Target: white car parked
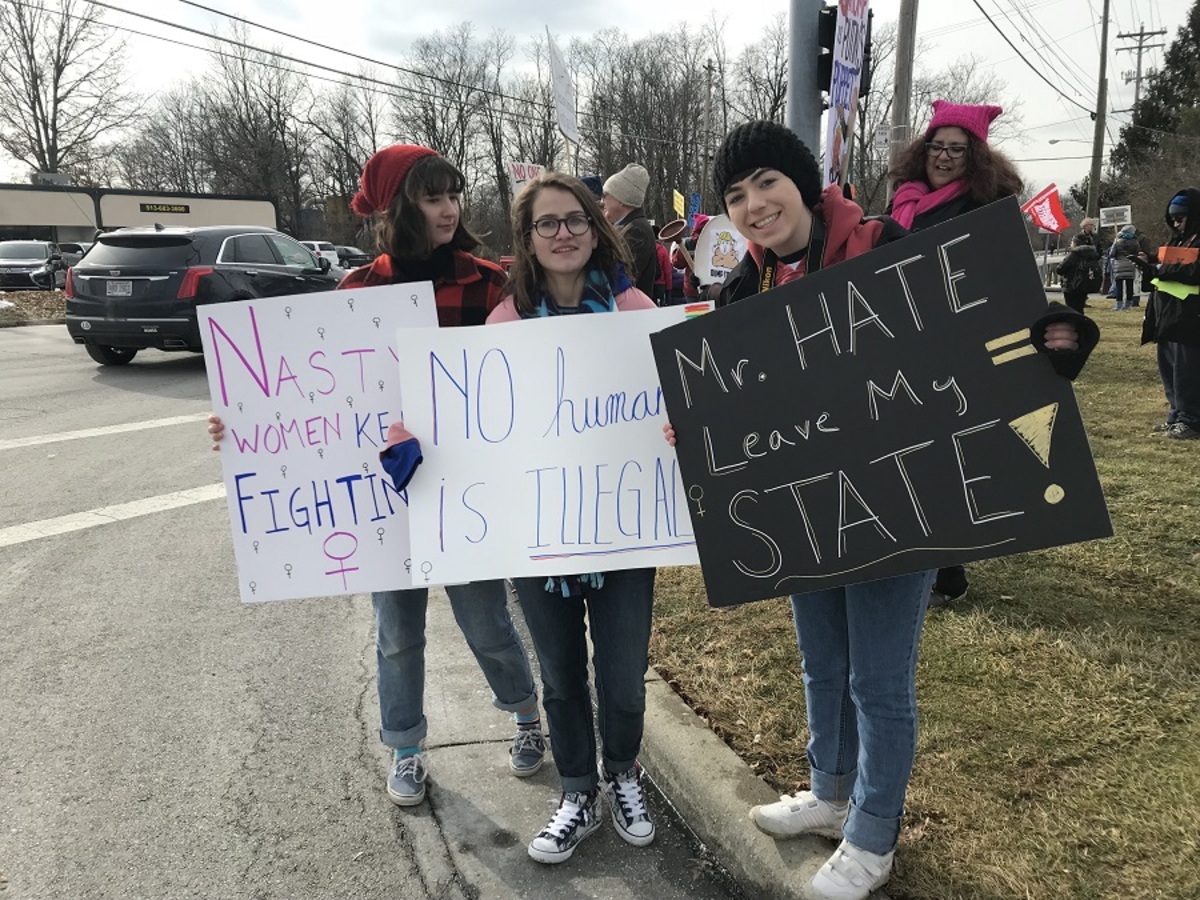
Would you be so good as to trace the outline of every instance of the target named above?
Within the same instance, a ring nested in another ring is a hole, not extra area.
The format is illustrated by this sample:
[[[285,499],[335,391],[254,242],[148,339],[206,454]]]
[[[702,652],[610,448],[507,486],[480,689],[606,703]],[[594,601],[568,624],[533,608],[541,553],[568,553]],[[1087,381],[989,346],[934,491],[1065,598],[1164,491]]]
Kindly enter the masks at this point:
[[[311,251],[320,258],[328,259],[332,266],[338,267],[340,264],[336,246],[329,242],[325,241],[316,241],[307,240],[299,242],[305,247]]]

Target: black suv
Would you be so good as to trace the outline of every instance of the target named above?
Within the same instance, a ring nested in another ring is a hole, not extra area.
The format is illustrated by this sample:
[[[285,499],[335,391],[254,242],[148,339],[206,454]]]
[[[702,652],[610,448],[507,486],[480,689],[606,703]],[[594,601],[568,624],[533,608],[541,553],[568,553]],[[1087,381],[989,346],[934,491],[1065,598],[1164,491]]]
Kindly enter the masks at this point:
[[[140,348],[202,352],[196,306],[203,304],[331,290],[339,283],[327,260],[320,260],[291,237],[270,229],[251,226],[127,228],[99,235],[81,263],[69,270],[66,285],[66,320],[68,332],[99,364],[124,365],[131,361]]]
[[[64,284],[66,266],[58,249],[53,243],[31,240],[0,241],[0,289],[38,289],[51,290]]]

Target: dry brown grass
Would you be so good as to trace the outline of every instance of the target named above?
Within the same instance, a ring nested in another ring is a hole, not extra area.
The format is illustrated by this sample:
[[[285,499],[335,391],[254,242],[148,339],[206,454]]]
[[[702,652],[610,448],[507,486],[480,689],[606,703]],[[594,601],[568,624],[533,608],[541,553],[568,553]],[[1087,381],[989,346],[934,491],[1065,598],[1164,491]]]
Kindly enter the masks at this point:
[[[949,610],[932,612],[927,622],[918,677],[922,731],[897,867],[888,890],[896,900],[948,900],[1200,898],[1200,579],[1196,571],[1200,555],[1200,444],[1148,437],[1165,410],[1152,347],[1138,348],[1139,313],[1111,313],[1103,302],[1093,311],[1105,334],[1076,388],[1117,533],[1109,540],[972,564],[970,597]],[[767,782],[784,791],[807,785],[803,691],[788,605],[773,600],[720,611],[708,608],[698,569],[672,569],[659,572],[653,662],[685,698]]]
[[[0,326],[55,319],[61,319],[65,314],[65,295],[60,291],[11,291],[0,291],[0,299],[12,305],[0,304]]]

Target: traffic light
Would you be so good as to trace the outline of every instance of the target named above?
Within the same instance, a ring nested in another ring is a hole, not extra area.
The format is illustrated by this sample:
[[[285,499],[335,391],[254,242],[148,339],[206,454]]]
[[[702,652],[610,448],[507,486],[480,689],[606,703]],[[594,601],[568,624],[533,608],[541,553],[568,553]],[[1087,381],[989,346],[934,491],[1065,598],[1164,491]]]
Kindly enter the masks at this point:
[[[833,61],[838,15],[838,5],[829,5],[818,10],[818,28],[817,85],[825,94],[830,92],[833,73]],[[868,10],[859,89],[859,97],[865,97],[869,92],[871,77],[871,34],[873,18],[873,10]]]
[[[817,86],[822,92],[829,93],[832,80],[833,59],[838,13],[838,5],[823,6],[819,11],[817,34],[818,39],[817,74]]]

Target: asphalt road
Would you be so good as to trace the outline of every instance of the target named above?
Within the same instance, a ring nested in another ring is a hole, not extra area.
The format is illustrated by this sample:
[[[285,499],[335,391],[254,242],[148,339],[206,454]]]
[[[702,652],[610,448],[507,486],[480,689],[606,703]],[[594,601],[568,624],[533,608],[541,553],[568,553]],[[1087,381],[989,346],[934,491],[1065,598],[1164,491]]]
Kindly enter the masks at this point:
[[[660,840],[637,866],[618,865],[539,867],[524,856],[529,822],[543,823],[557,796],[551,766],[541,773],[519,824],[498,833],[486,855],[455,831],[456,823],[472,805],[454,806],[450,789],[442,812],[398,810],[380,791],[387,761],[378,743],[370,605],[365,596],[245,606],[238,602],[225,504],[187,491],[219,484],[219,460],[206,447],[201,420],[210,406],[202,358],[146,351],[130,367],[102,369],[70,342],[62,325],[0,329],[0,683],[0,897],[45,900],[221,898],[639,897],[737,897],[658,798]],[[466,734],[459,758],[445,751],[446,780],[479,748]],[[608,828],[593,857],[631,858]]]

